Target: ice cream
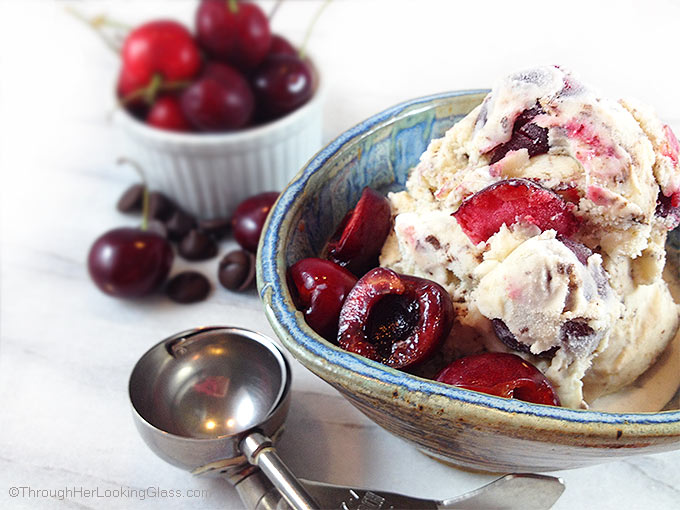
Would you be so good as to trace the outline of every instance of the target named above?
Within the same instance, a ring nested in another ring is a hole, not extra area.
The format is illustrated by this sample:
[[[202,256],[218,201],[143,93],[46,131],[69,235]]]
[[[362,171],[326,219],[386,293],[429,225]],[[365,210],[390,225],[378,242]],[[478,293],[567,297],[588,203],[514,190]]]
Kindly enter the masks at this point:
[[[500,81],[477,108],[450,129],[443,138],[433,140],[410,175],[405,191],[389,195],[395,225],[382,250],[380,264],[396,271],[431,279],[442,285],[453,296],[458,322],[438,356],[422,370],[425,375],[453,358],[484,350],[515,352],[537,366],[553,384],[563,405],[581,409],[600,396],[614,393],[637,379],[658,357],[678,331],[680,307],[676,305],[663,278],[666,232],[678,225],[680,198],[679,144],[671,130],[642,104],[604,99],[565,70],[551,65],[513,74]]]

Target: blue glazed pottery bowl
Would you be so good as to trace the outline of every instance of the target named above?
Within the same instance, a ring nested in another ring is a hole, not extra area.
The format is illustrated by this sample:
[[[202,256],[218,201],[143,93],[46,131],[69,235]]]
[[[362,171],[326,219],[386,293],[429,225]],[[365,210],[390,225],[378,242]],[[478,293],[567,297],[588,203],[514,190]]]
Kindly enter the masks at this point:
[[[427,454],[459,466],[488,471],[546,471],[581,467],[636,454],[647,454],[680,448],[680,411],[674,410],[655,413],[608,413],[539,405],[487,395],[446,385],[407,374],[343,350],[320,337],[306,325],[303,315],[295,309],[286,284],[286,269],[299,259],[318,255],[348,210],[355,205],[365,185],[384,192],[401,188],[431,139],[442,136],[447,129],[481,102],[487,91],[453,92],[412,100],[379,113],[341,135],[316,155],[286,188],[271,212],[258,254],[258,287],[269,321],[284,345],[299,362],[338,390],[365,415],[395,435],[410,441]]]

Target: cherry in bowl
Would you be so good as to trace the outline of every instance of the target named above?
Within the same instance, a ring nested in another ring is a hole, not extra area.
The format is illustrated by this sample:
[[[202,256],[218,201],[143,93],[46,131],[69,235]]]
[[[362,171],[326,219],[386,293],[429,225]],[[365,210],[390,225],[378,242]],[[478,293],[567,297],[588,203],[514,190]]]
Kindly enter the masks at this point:
[[[517,355],[508,353],[482,353],[461,358],[453,362],[445,368],[437,375],[435,380],[458,387],[507,398],[511,398],[539,404],[559,406],[560,402],[552,386],[545,376],[535,367]]]
[[[330,341],[334,341],[337,333],[340,311],[346,297],[357,282],[357,278],[347,270],[328,260],[317,258],[305,258],[292,265],[288,271],[288,286],[298,309],[304,311],[305,319],[309,326],[320,335]]]
[[[391,224],[391,210],[388,200],[381,194],[370,188],[365,188],[356,206],[346,214],[326,247],[327,257],[334,262],[348,269],[359,277],[378,264],[378,257],[390,230]]]
[[[387,268],[378,267],[365,274],[357,283],[347,296],[340,312],[337,342],[344,349],[395,368],[403,368],[426,361],[438,348],[450,332],[454,319],[453,304],[447,291],[435,282],[417,277],[399,274]]]

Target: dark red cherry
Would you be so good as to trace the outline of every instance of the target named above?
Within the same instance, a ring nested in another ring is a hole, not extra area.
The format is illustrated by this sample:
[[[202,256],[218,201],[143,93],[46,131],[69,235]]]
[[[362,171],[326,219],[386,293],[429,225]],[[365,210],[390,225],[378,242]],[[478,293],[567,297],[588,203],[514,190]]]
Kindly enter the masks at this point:
[[[171,131],[188,132],[192,130],[191,125],[185,117],[180,105],[179,101],[175,96],[169,95],[165,95],[158,98],[151,107],[146,117],[146,123],[160,129]]]
[[[495,148],[493,151],[490,162],[492,164],[502,159],[508,152],[523,149],[527,149],[530,157],[541,154],[547,153],[549,149],[548,129],[539,126],[531,122],[536,116],[545,113],[541,106],[537,104],[535,107],[523,111],[517,118],[513,126],[512,138],[507,142]]]
[[[148,86],[156,74],[164,83],[190,80],[197,74],[201,66],[201,57],[197,46],[192,36],[184,26],[177,22],[170,20],[159,20],[146,23],[133,30],[125,39],[121,51],[122,69],[119,77],[118,88],[119,95],[123,97]]]
[[[271,208],[280,194],[277,192],[265,192],[251,197],[241,202],[237,207],[232,217],[232,230],[235,239],[243,249],[255,253],[257,249],[263,226]]]
[[[268,56],[254,72],[251,78],[252,87],[255,94],[262,117],[269,119],[279,117],[296,109],[308,101],[313,94],[313,74],[307,63],[296,55],[280,54],[274,54]]]
[[[298,52],[294,47],[288,40],[281,36],[277,34],[272,34],[270,50],[269,51],[269,55],[282,54],[297,56]]]
[[[93,243],[88,256],[88,267],[91,278],[102,291],[112,296],[126,298],[143,296],[151,293],[159,288],[165,280],[171,267],[174,255],[170,244],[158,234],[133,228],[117,228],[102,235]]]
[[[381,194],[369,188],[365,188],[355,208],[348,212],[328,244],[327,249],[327,258],[348,269],[359,277],[373,267],[378,266],[378,257],[391,228],[391,212],[389,201]]]
[[[559,406],[560,402],[547,378],[536,368],[517,355],[506,353],[484,353],[463,357],[453,362],[437,375],[436,380],[440,382],[467,389],[507,398],[513,398],[533,403]]]
[[[191,124],[198,130],[209,132],[217,132],[234,130],[246,126],[252,119],[254,108],[254,98],[247,81],[238,71],[224,64],[213,62],[208,64],[199,78],[182,93],[181,100],[182,111]]]
[[[567,237],[578,231],[580,221],[573,213],[574,204],[566,202],[561,196],[527,179],[510,179],[494,183],[464,200],[460,207],[453,215],[463,230],[474,243],[485,241],[499,230],[504,223],[508,226],[522,222],[536,225],[542,230],[554,229],[560,235]]]
[[[330,341],[336,340],[340,311],[346,297],[357,282],[357,278],[347,270],[327,260],[316,258],[307,258],[299,261],[289,268],[288,274],[289,288],[298,308],[304,312],[305,319],[309,326],[320,335]]]
[[[253,69],[264,59],[270,49],[271,41],[271,34],[268,20],[266,16],[258,6],[252,3],[232,0],[203,0],[198,7],[196,14],[196,27],[197,39],[200,45],[209,55],[244,70]]]
[[[420,278],[398,274],[389,269],[379,267],[370,271],[359,280],[345,300],[340,313],[338,333],[338,344],[344,349],[395,368],[402,368],[425,361],[435,352],[450,332],[454,318],[453,304],[449,295],[438,283]]]

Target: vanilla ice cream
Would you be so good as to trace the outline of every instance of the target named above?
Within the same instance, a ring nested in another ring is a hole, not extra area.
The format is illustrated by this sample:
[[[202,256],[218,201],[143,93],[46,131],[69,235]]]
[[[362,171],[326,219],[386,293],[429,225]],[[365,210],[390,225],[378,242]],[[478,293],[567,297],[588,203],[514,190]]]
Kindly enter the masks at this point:
[[[404,192],[389,194],[395,225],[383,248],[380,264],[400,272],[432,279],[448,289],[458,313],[458,322],[436,359],[422,369],[423,376],[457,357],[484,350],[515,352],[537,366],[551,380],[563,405],[576,408],[585,407],[597,397],[618,391],[645,372],[677,333],[680,312],[663,279],[666,232],[678,224],[680,197],[680,170],[678,166],[678,143],[670,128],[662,124],[647,108],[633,102],[604,99],[564,69],[550,66],[513,74],[500,81],[483,102],[439,139],[433,140],[410,175]],[[478,212],[470,197],[496,194],[484,204],[502,202],[504,190],[498,190],[498,183],[506,182],[528,196],[539,193],[546,200],[559,205],[574,227],[564,231],[534,214],[538,209],[510,217],[496,206]],[[489,228],[475,227],[476,217]],[[494,227],[497,216],[506,219]]]

